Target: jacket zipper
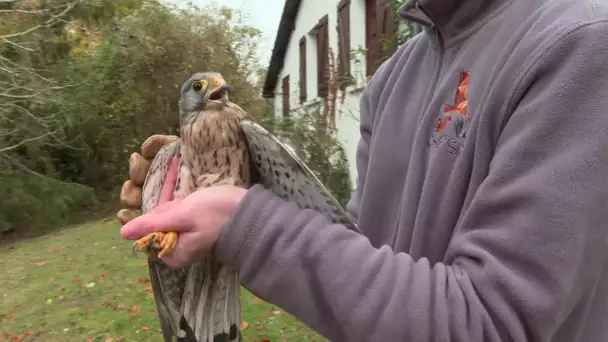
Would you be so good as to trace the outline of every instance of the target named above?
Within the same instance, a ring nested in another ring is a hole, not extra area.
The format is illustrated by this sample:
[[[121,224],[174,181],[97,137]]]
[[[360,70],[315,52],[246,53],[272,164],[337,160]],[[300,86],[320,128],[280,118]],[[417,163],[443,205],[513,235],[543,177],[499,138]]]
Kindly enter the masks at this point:
[[[441,75],[444,63],[444,48],[442,38],[439,31],[433,22],[431,28],[433,35],[431,39],[432,45],[438,49],[439,61],[438,66],[434,74],[429,91],[424,102],[424,108],[428,108],[436,90],[438,81]],[[402,195],[400,200],[399,211],[396,228],[393,235],[392,246],[394,249],[398,235],[403,211],[404,201],[405,186],[407,186],[407,181],[402,190]],[[430,18],[420,7],[419,9]],[[424,115],[419,119],[424,121]],[[419,199],[416,206],[419,207]],[[418,207],[416,211],[418,211]]]

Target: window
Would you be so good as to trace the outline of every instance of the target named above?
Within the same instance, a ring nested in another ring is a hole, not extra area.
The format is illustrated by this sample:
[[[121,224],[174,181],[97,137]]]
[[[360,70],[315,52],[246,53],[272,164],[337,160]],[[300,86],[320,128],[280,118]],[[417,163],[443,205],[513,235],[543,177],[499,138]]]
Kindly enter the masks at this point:
[[[306,63],[307,63],[306,58],[306,36],[304,36],[300,39],[299,46],[299,64],[300,62],[299,69],[299,85],[300,103],[304,103],[307,98],[307,80],[306,76],[307,72]]]
[[[319,97],[326,97],[328,92],[328,88],[329,76],[328,72],[329,56],[329,44],[328,17],[326,14],[315,27],[315,31],[317,46],[317,91]]]
[[[373,74],[384,60],[386,60],[395,50],[394,40],[396,35],[396,18],[391,0],[366,0],[366,47],[367,51],[366,56],[366,72],[368,76]]]
[[[282,101],[282,113],[284,117],[289,116],[290,114],[290,84],[289,75],[288,75],[283,78],[282,83],[283,100]]]
[[[341,0],[338,6],[338,32],[339,54],[338,72],[340,81],[349,76],[351,72],[350,68],[351,64],[350,57],[350,0]],[[347,82],[340,82],[342,90],[345,86]]]

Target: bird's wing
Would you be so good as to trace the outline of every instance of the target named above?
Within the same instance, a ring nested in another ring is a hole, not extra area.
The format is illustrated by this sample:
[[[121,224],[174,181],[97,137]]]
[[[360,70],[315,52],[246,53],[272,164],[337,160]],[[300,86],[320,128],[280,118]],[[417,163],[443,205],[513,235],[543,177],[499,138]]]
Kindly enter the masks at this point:
[[[177,335],[180,330],[180,311],[185,280],[186,282],[187,269],[174,269],[167,266],[160,261],[155,261],[148,259],[150,275],[155,301],[165,342],[173,341],[173,337]],[[173,157],[179,156],[180,148],[180,140],[176,140],[161,149],[151,163],[146,179],[142,188],[142,212],[146,213],[154,208],[158,203],[162,187],[168,172]]]
[[[245,134],[248,141],[248,145],[257,178],[256,182],[261,184],[281,198],[291,201],[303,209],[313,209],[323,214],[336,223],[340,223],[352,230],[359,232],[357,225],[348,216],[345,210],[331,193],[316,176],[295,153],[293,149],[280,141],[260,125],[249,119],[243,119],[241,123],[241,127]]]

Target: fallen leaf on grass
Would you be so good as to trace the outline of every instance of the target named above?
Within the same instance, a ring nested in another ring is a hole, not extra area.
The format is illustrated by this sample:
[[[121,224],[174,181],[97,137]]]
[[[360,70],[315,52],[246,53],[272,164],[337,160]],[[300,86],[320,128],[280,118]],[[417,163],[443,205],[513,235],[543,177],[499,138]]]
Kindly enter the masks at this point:
[[[74,282],[79,283],[80,283],[82,279],[80,277],[76,277],[75,279],[74,277]]]
[[[152,286],[147,286],[142,290],[147,291],[151,291],[152,290]]]
[[[9,284],[9,288],[12,289],[13,289],[17,286],[14,284]]]
[[[54,282],[54,278],[50,277],[52,278],[49,278],[48,282],[50,283]]]
[[[147,277],[143,277],[138,279],[138,283],[146,283],[150,282],[150,279]]]
[[[249,323],[243,320],[241,323],[241,330],[243,330],[247,328],[249,324]]]
[[[255,303],[256,305],[262,303],[262,300],[260,298],[254,297],[252,301],[254,305]]]
[[[131,309],[130,311],[134,313],[139,313],[140,311],[140,307],[136,305],[134,305]]]
[[[87,342],[94,342],[94,340],[90,337],[88,337],[86,341]]]
[[[274,315],[280,315],[281,313],[281,311],[279,310],[273,310],[272,313]]]
[[[72,261],[72,258],[70,257],[66,257],[66,259],[64,260],[68,261]]]
[[[107,342],[111,342],[114,340],[112,338],[108,338],[104,341]]]
[[[95,285],[95,283],[93,282],[91,282],[87,284],[86,283],[85,287],[90,288],[94,287]]]
[[[104,277],[108,275],[108,273],[109,272],[105,271],[101,273],[100,276]]]
[[[25,338],[25,334],[22,333],[17,336],[14,336],[10,339],[13,341],[19,342],[23,340]]]
[[[104,308],[110,305],[110,303],[106,301],[104,301],[101,305],[102,308]]]
[[[126,306],[122,303],[118,303],[120,304],[116,304],[114,305],[115,309],[121,309],[125,307]]]

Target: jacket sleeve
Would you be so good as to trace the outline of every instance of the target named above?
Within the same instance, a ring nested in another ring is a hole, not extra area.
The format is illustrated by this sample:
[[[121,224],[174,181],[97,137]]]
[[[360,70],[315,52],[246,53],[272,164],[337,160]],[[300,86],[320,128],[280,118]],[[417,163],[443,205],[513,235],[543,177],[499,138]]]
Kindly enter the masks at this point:
[[[366,87],[360,101],[360,137],[357,148],[356,157],[357,178],[353,194],[347,205],[347,213],[354,222],[358,221],[360,201],[367,172],[372,129],[371,107],[369,89],[371,89],[368,83],[368,87]]]
[[[526,93],[514,100],[496,147],[489,174],[473,198],[448,249],[449,262],[430,265],[425,258],[415,261],[407,253],[396,253],[386,246],[374,248],[367,238],[331,223],[315,211],[303,210],[274,196],[260,186],[253,187],[244,198],[215,247],[219,260],[239,271],[243,284],[258,296],[283,308],[323,335],[335,341],[548,341],[558,332],[559,324],[575,311],[582,315],[590,304],[607,259],[608,183],[608,68],[604,65],[608,51],[607,24],[599,23],[578,28],[551,46],[526,71]],[[368,159],[364,148],[359,161]],[[356,201],[350,207],[356,213]]]

